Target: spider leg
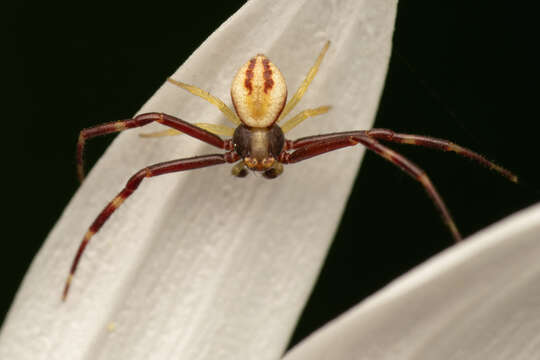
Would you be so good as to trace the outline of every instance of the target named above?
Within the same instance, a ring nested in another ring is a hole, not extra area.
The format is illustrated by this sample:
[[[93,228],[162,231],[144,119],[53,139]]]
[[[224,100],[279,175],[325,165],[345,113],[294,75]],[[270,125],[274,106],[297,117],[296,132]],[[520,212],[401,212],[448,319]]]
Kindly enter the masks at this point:
[[[306,119],[310,117],[322,114],[327,112],[332,108],[329,106],[323,106],[313,109],[308,109],[304,110],[293,117],[286,122],[281,126],[282,132],[286,133],[298,125]]]
[[[287,140],[287,149],[291,150],[303,147],[312,143],[322,141],[326,141],[345,136],[352,136],[358,134],[362,134],[378,140],[393,142],[402,144],[406,144],[422,146],[443,151],[450,151],[477,162],[491,170],[495,171],[512,182],[517,183],[519,177],[506,169],[490,161],[483,156],[469,149],[451,142],[447,140],[425,136],[410,134],[397,133],[387,129],[371,129],[364,131],[353,131],[311,136],[298,139],[294,141]]]
[[[296,92],[290,100],[286,104],[277,121],[278,123],[285,118],[288,114],[297,104],[301,99],[315,76],[326,53],[330,45],[330,41],[327,41],[324,46],[314,64],[311,68],[300,86]]]
[[[293,147],[297,141],[293,141],[287,146],[297,149],[291,153],[283,152],[279,160],[284,163],[295,163],[322,154],[345,147],[355,145],[359,143],[397,166],[421,184],[438,209],[444,222],[449,229],[456,242],[463,240],[443,200],[425,172],[413,162],[407,159],[398,153],[381,144],[377,140],[367,136],[366,131],[357,131],[347,133],[322,135],[298,140],[298,143],[306,143],[302,146]]]
[[[216,135],[221,135],[229,137],[232,137],[235,129],[223,125],[207,123],[194,123],[194,125]],[[167,130],[149,133],[143,133],[139,134],[140,137],[147,138],[162,137],[169,136],[173,136],[183,134],[180,131],[172,129],[167,129]]]
[[[237,125],[242,124],[235,112],[233,111],[225,104],[218,98],[213,96],[209,93],[195,86],[191,85],[175,80],[171,78],[168,78],[167,81],[186,90],[195,95],[200,97],[214,105],[226,116],[228,120]]]
[[[84,178],[84,164],[83,160],[84,148],[86,140],[97,136],[104,135],[129,129],[143,126],[155,121],[169,127],[184,133],[216,147],[227,150],[232,150],[232,145],[230,141],[226,141],[215,135],[207,131],[173,116],[161,113],[147,113],[138,115],[134,118],[130,119],[111,122],[84,129],[80,133],[77,145],[77,171],[79,180],[82,182]]]
[[[451,142],[447,140],[420,135],[396,133],[387,129],[372,129],[365,132],[367,136],[380,140],[404,144],[408,144],[422,146],[439,150],[454,152],[461,156],[468,158],[477,162],[491,170],[498,172],[502,176],[515,183],[518,183],[518,176],[506,169],[488,160],[483,156],[469,149]]]
[[[84,236],[71,266],[69,275],[66,281],[62,297],[65,302],[71,283],[81,257],[87,245],[92,238],[101,228],[109,218],[138,187],[143,179],[160,175],[188,170],[196,169],[219,164],[236,162],[239,158],[237,154],[233,152],[229,152],[224,154],[214,154],[174,160],[155,164],[142,169],[133,175],[127,182],[124,188],[100,213],[91,225]]]

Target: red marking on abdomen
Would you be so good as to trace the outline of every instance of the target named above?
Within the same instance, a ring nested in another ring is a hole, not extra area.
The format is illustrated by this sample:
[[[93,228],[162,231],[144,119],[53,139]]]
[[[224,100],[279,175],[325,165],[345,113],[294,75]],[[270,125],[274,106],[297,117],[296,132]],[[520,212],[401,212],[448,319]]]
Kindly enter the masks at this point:
[[[269,93],[267,92],[273,88],[274,82],[272,78],[272,74],[273,74],[269,64],[269,60],[268,59],[264,59],[263,61],[263,65],[264,69],[263,75],[265,83],[264,84],[264,93]]]
[[[248,88],[248,94],[252,94],[252,89],[253,69],[254,69],[256,62],[256,58],[252,58],[249,64],[245,74],[245,78],[244,85],[247,90]]]

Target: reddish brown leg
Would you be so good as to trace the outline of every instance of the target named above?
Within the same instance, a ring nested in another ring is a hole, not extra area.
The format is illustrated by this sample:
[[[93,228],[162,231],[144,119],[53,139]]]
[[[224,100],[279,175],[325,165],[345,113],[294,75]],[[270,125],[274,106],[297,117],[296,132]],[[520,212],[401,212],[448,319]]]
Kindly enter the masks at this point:
[[[307,137],[287,142],[287,149],[297,149],[316,142],[325,141],[346,136],[364,135],[375,139],[404,144],[408,144],[422,146],[444,151],[451,151],[475,161],[488,168],[495,171],[511,181],[517,183],[518,179],[517,175],[498,165],[490,161],[483,156],[471,150],[451,142],[447,140],[425,136],[410,134],[406,134],[396,133],[387,129],[370,129],[372,130],[346,132],[327,134]]]
[[[146,113],[139,115],[132,119],[122,120],[103,124],[82,130],[79,135],[77,147],[77,171],[79,180],[82,182],[84,178],[84,172],[83,157],[85,142],[89,138],[121,131],[132,128],[141,127],[154,121],[180,131],[183,133],[198,139],[216,147],[227,150],[233,150],[230,141],[226,141],[215,135],[194,125],[177,118],[163,113]]]
[[[387,129],[373,129],[366,131],[366,135],[380,140],[404,144],[418,145],[444,151],[450,151],[473,160],[488,168],[497,172],[516,184],[518,181],[518,177],[506,169],[488,160],[483,156],[471,150],[446,140],[442,139],[425,136],[410,134],[406,134],[396,133]]]
[[[215,154],[175,160],[156,164],[144,168],[133,175],[128,181],[124,188],[101,212],[90,226],[82,240],[72,264],[69,275],[66,281],[62,299],[65,300],[69,290],[71,281],[76,270],[80,259],[86,247],[93,236],[99,230],[112,214],[138,187],[144,178],[152,177],[169,173],[195,169],[219,164],[236,162],[239,158],[237,154],[232,152],[222,154]]]
[[[420,182],[440,212],[442,219],[450,230],[456,242],[461,241],[462,238],[444,202],[424,171],[415,164],[401,155],[381,144],[375,139],[368,136],[362,131],[357,131],[339,135],[335,134],[321,135],[321,140],[317,141],[315,136],[308,139],[299,139],[298,143],[308,143],[291,153],[282,153],[280,160],[285,163],[294,163],[325,153],[345,147],[355,145],[360,143],[400,168],[416,180]],[[294,140],[291,145],[298,144]]]

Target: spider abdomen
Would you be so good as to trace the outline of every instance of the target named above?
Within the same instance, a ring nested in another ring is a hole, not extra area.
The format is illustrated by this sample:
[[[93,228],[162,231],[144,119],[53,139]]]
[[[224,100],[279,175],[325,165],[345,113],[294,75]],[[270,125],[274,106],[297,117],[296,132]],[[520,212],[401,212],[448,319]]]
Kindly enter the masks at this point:
[[[287,90],[285,81],[280,71],[266,56],[259,54],[243,65],[237,73],[233,80],[231,88],[231,95],[234,106],[239,118],[245,125],[256,128],[263,128],[270,127],[278,118],[286,102],[287,94]]]

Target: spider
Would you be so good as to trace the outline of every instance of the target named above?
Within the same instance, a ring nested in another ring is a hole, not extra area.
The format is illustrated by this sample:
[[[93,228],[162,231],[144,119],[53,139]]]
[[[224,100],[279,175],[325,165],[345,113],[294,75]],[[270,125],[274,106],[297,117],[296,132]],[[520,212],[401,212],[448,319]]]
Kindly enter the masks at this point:
[[[245,177],[249,170],[259,172],[267,179],[272,179],[282,174],[284,164],[296,163],[337,149],[360,144],[394,164],[420,183],[434,203],[455,241],[462,241],[461,236],[444,202],[425,172],[414,163],[384,145],[380,141],[417,145],[444,151],[452,151],[464,157],[472,159],[516,183],[518,179],[516,175],[488,160],[484,156],[446,140],[420,135],[397,133],[387,129],[357,130],[304,137],[296,140],[286,139],[284,135],[307,118],[329,112],[330,105],[302,111],[284,123],[279,125],[298,103],[315,76],[330,45],[328,40],[299,88],[288,103],[286,83],[278,68],[262,53],[252,58],[239,69],[232,81],[231,96],[235,111],[233,111],[219,99],[196,87],[170,78],[166,80],[206,100],[217,107],[237,128],[205,123],[192,124],[171,115],[156,112],[140,114],[130,119],[106,123],[81,130],[77,145],[77,171],[80,182],[84,179],[83,157],[85,141],[94,137],[139,127],[155,122],[168,126],[168,130],[140,135],[144,137],[156,137],[185,134],[226,151],[225,153],[212,154],[174,160],[148,166],[135,173],[120,192],[106,206],[92,223],[84,236],[72,263],[62,296],[64,302],[81,257],[89,242],[109,218],[138,187],[143,179],[169,173],[196,169],[226,163],[233,163],[232,176]],[[226,141],[217,135],[227,136]]]

